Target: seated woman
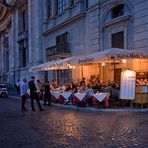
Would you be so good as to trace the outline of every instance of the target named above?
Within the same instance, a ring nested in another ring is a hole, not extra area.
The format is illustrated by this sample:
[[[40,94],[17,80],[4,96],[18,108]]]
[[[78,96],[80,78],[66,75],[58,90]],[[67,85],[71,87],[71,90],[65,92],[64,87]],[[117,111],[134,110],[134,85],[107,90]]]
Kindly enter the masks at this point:
[[[79,92],[78,91],[77,85],[75,84],[73,84],[72,87],[72,93],[68,99],[68,101],[64,104],[67,104],[71,102],[72,103],[73,102],[74,94],[75,93]]]

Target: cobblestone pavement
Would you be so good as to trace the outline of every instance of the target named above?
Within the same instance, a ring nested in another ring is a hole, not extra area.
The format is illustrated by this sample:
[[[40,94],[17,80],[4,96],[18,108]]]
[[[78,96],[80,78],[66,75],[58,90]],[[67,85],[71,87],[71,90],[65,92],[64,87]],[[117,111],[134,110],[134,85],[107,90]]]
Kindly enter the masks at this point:
[[[82,112],[63,109],[60,109],[56,107],[46,107],[44,112],[39,112],[37,106],[35,112],[30,111],[30,104],[27,104],[29,111],[24,113],[20,112],[20,100],[16,99],[9,98],[5,99],[0,97],[0,148],[123,148],[148,148],[148,113],[146,112],[141,113],[131,112],[117,112],[113,113],[97,112]]]

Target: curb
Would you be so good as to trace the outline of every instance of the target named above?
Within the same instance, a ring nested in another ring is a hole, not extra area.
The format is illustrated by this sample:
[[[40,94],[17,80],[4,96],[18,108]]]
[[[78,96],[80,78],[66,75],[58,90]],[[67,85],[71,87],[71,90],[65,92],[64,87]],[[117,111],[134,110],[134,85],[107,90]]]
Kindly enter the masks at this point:
[[[60,104],[52,103],[53,108],[54,107],[67,109],[76,111],[89,112],[148,112],[148,108],[143,109],[137,108],[139,109],[131,108],[124,108],[120,109],[122,108],[116,109],[109,108],[107,109],[100,109],[88,107],[84,107],[83,109],[83,107],[79,107],[70,105],[66,105]],[[21,99],[22,98],[18,96],[14,96],[10,95],[8,97],[17,99]],[[41,102],[43,102],[42,100]]]

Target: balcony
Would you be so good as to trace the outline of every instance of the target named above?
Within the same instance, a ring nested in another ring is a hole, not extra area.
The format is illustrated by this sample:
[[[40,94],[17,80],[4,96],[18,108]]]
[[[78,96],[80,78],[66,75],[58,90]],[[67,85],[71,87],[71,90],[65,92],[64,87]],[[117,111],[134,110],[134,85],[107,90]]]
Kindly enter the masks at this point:
[[[70,56],[71,51],[70,50],[69,44],[67,43],[63,44],[62,44],[50,47],[46,49],[46,55],[48,59],[56,59],[57,57],[64,58],[66,58],[69,54]]]
[[[19,32],[18,35],[18,42],[25,40],[29,39],[28,38],[28,31],[21,31],[23,32]]]

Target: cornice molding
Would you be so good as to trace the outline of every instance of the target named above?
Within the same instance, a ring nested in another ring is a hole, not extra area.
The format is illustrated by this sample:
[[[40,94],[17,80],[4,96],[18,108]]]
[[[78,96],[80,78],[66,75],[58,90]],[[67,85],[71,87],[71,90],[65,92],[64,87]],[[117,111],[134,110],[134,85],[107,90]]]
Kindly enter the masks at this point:
[[[86,12],[82,12],[84,13],[79,13],[79,14],[67,20],[62,23],[55,26],[50,29],[44,30],[42,34],[45,36],[51,33],[52,32],[53,32],[59,29],[60,28],[61,28],[72,22],[73,22],[85,17],[86,16]],[[45,25],[47,23],[47,24],[50,22],[48,22],[46,22],[42,24]]]

